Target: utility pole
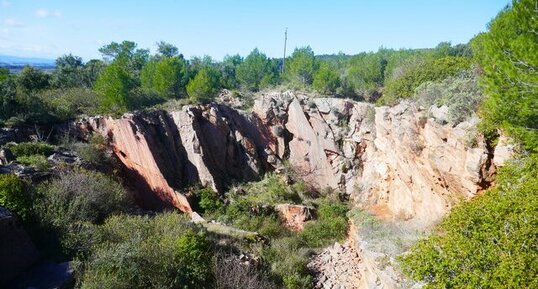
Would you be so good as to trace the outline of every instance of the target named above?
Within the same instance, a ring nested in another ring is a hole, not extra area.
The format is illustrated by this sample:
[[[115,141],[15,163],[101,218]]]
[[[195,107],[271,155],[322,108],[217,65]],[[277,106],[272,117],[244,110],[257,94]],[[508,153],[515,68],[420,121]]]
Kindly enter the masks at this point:
[[[285,69],[286,50],[287,38],[287,29],[288,29],[286,26],[285,33],[284,50],[283,62],[282,67],[282,71],[281,69],[282,74],[284,73]]]

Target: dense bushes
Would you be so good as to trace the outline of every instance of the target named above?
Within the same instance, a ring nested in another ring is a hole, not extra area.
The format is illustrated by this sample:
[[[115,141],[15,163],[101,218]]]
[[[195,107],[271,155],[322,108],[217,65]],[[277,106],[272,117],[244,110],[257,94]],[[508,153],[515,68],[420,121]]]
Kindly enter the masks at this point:
[[[37,196],[34,200],[34,211],[38,222],[35,234],[42,236],[43,240],[38,240],[52,255],[63,254],[67,255],[82,254],[88,254],[93,241],[91,237],[93,230],[92,225],[102,223],[108,216],[130,210],[130,202],[122,186],[110,178],[100,173],[78,169],[73,171],[62,173],[56,178],[41,184],[38,188]],[[47,243],[51,238],[61,242],[55,247],[48,248],[52,245]]]
[[[470,59],[463,57],[454,57],[451,56],[427,61],[415,65],[408,69],[400,76],[392,79],[386,83],[384,94],[380,101],[382,104],[392,104],[400,98],[408,98],[412,96],[417,88],[423,83],[430,81],[440,81],[448,77],[457,75],[459,73],[470,68],[471,63]]]
[[[55,148],[51,145],[43,142],[30,143],[32,142],[24,142],[26,143],[21,143],[10,146],[10,150],[18,157],[25,156],[37,155],[48,156],[52,154]]]
[[[187,85],[186,89],[189,96],[194,102],[198,102],[205,103],[210,102],[216,95],[220,89],[220,81],[219,76],[216,70],[212,68],[208,67],[203,67],[196,75]]]
[[[477,84],[477,76],[475,70],[463,71],[460,75],[446,78],[440,82],[425,82],[418,87],[413,97],[419,104],[427,108],[433,105],[440,106],[447,106],[448,110],[447,119],[451,124],[455,125],[469,118],[472,114],[476,112],[482,99],[482,95]]]
[[[79,283],[80,287],[86,289],[99,288],[124,289],[140,288],[211,288],[212,281],[213,254],[209,242],[202,231],[187,224],[186,216],[173,213],[166,213],[151,217],[127,216],[115,216],[107,220],[97,231],[97,241],[92,249],[92,253],[85,265],[85,269]]]
[[[24,182],[18,177],[14,175],[4,175],[0,174],[0,206],[7,208],[11,211],[16,214],[24,220],[31,216],[32,210],[32,199],[28,191],[25,186]]]
[[[473,201],[465,203],[454,209],[438,228],[437,233],[419,242],[411,248],[411,253],[402,257],[402,265],[405,272],[415,279],[427,282],[426,288],[535,288],[538,284],[538,253],[536,229],[538,225],[538,201],[535,194],[538,189],[538,157],[517,160],[502,170],[497,179],[498,185]]]

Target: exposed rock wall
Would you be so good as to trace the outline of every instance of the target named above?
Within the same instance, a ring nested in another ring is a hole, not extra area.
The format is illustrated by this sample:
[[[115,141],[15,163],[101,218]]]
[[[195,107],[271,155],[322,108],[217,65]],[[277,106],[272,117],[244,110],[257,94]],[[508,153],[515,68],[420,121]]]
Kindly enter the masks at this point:
[[[255,180],[263,173],[267,166],[262,156],[264,143],[262,135],[263,130],[256,127],[257,121],[235,110],[218,105],[208,106],[186,106],[176,112],[157,111],[131,114],[127,114],[118,119],[99,117],[90,118],[81,122],[78,126],[85,132],[98,132],[106,137],[115,155],[123,165],[127,185],[133,189],[139,202],[149,208],[172,206],[190,214],[192,209],[186,196],[176,191],[188,186],[198,184],[211,187],[216,191],[220,191],[234,180],[247,181]]]
[[[178,111],[168,113],[163,111],[129,114],[117,119],[99,117],[90,119],[82,125],[86,130],[95,130],[107,136],[117,156],[131,174],[131,178],[138,188],[147,187],[142,199],[163,202],[187,212],[191,211],[188,199],[175,191],[196,182],[220,192],[234,180],[247,181],[256,179],[267,170],[280,170],[286,160],[299,176],[315,188],[331,187],[346,192],[357,205],[387,219],[407,220],[418,226],[426,226],[438,221],[459,199],[472,197],[488,186],[495,171],[494,151],[509,153],[504,148],[488,148],[482,138],[474,133],[477,120],[473,119],[454,126],[438,123],[435,118],[427,118],[424,110],[406,102],[393,107],[376,107],[370,104],[341,99],[313,98],[288,92],[280,93],[263,94],[256,100],[252,113],[248,114],[223,105],[187,106]]]

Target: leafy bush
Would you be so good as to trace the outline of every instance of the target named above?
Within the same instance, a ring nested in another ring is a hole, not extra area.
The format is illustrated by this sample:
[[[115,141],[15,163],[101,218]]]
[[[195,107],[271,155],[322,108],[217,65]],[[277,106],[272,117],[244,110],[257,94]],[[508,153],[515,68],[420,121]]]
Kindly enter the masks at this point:
[[[336,70],[327,63],[323,62],[320,66],[319,70],[318,70],[314,76],[313,85],[314,89],[321,93],[326,94],[335,94],[340,85],[340,79],[339,75]]]
[[[243,189],[246,193],[245,199],[252,204],[258,204],[275,205],[281,203],[299,203],[301,200],[300,192],[294,189],[297,188],[285,184],[281,177],[273,173],[267,173],[261,181],[246,184]]]
[[[130,288],[212,288],[212,261],[213,255],[210,245],[202,231],[189,227],[186,216],[173,213],[164,213],[154,217],[126,216],[115,216],[110,218],[98,230],[98,241],[92,249],[93,253],[85,265],[86,269],[83,274],[79,283],[80,288],[87,289],[97,288],[102,289],[112,288],[117,289]]]
[[[97,168],[101,168],[107,165],[108,161],[107,157],[105,153],[105,141],[103,137],[98,134],[94,134],[91,138],[89,143],[79,142],[65,144],[69,149],[74,150],[81,159],[91,166]]]
[[[54,146],[46,143],[40,142],[35,143],[28,142],[16,144],[10,147],[10,149],[17,157],[37,155],[46,156],[50,156],[54,151]]]
[[[308,248],[303,247],[300,243],[298,238],[292,236],[278,239],[272,241],[271,246],[262,252],[263,259],[270,264],[271,272],[280,277],[284,286],[289,289],[311,288],[313,279],[308,270],[307,266],[309,258],[312,253]]]
[[[348,223],[346,215],[348,208],[345,204],[338,201],[326,200],[322,199],[318,201],[317,216],[317,220],[314,222],[309,222],[305,224],[304,229],[299,236],[306,246],[313,248],[320,248],[332,244],[345,238],[348,227]]]
[[[436,233],[414,245],[410,253],[401,257],[403,271],[414,279],[426,282],[425,288],[536,288],[538,284],[538,246],[536,242],[536,229],[538,225],[538,200],[535,195],[538,188],[538,156],[517,160],[501,170],[497,180],[498,185],[481,196],[454,209],[439,226]]]
[[[423,83],[429,81],[439,81],[448,77],[456,75],[465,70],[469,69],[471,63],[470,59],[463,57],[454,57],[450,56],[442,58],[430,60],[418,63],[407,70],[399,77],[391,79],[385,83],[385,89],[383,97],[378,100],[382,104],[392,104],[401,98],[408,98],[412,96],[417,88]]]
[[[39,185],[37,198],[35,201],[34,210],[39,222],[36,232],[44,240],[40,245],[45,246],[47,251],[52,255],[63,254],[69,256],[75,254],[88,254],[93,241],[92,237],[94,229],[93,224],[98,224],[104,221],[108,216],[130,210],[130,203],[122,186],[110,178],[100,173],[76,169],[76,170],[62,173],[56,178]],[[61,242],[56,246],[47,244],[48,240]]]
[[[199,201],[199,205],[203,212],[211,213],[219,210],[223,207],[223,203],[219,200],[214,191],[210,188],[202,188],[197,191],[197,195],[198,195],[200,199]]]
[[[191,99],[195,102],[205,103],[209,102],[216,96],[220,89],[220,81],[218,73],[214,68],[205,67],[200,70],[192,80],[188,83],[186,88],[187,92]]]
[[[16,214],[24,220],[26,220],[30,215],[32,211],[32,200],[30,195],[26,189],[24,183],[20,178],[15,175],[11,175],[0,174],[0,206],[4,207]]]
[[[34,166],[36,169],[44,171],[48,169],[50,166],[48,159],[45,156],[41,155],[21,155],[23,156],[19,156],[15,159],[20,163],[26,165]]]
[[[67,172],[63,172],[56,178],[41,184],[38,188],[40,200],[36,205],[37,210],[41,218],[49,221],[54,225],[61,228],[69,227],[72,224],[84,221],[95,223],[99,223],[105,220],[109,215],[125,211],[129,206],[129,202],[125,191],[121,185],[109,177],[101,173],[83,170],[82,168]]]
[[[446,105],[448,108],[448,113],[447,117],[449,122],[454,125],[466,120],[477,110],[482,99],[482,95],[478,86],[475,72],[471,71],[467,71],[457,76],[447,78],[439,82],[426,82],[422,84],[416,89],[416,93],[413,97],[418,103],[428,108],[433,105],[440,106]]]

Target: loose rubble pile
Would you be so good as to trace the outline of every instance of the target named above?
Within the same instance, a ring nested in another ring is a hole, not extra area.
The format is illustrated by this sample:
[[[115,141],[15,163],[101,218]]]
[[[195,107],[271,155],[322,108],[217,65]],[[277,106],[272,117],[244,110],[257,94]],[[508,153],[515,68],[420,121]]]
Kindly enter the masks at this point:
[[[361,260],[359,255],[353,247],[348,243],[342,244],[336,243],[334,245],[323,250],[320,254],[316,255],[308,265],[308,268],[313,272],[315,277],[314,288],[319,289],[354,289],[359,288],[358,285],[360,283],[361,275],[359,269],[359,264]]]

